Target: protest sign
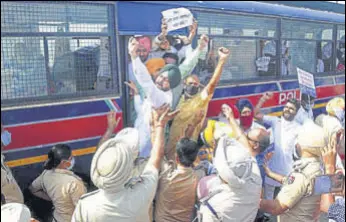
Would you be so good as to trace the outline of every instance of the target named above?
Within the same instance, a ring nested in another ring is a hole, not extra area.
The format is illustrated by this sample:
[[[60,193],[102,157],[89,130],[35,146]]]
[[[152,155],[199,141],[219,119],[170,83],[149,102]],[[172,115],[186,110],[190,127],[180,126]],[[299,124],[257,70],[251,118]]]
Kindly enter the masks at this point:
[[[167,25],[167,30],[168,32],[190,26],[193,24],[193,16],[189,9],[183,8],[175,8],[177,9],[172,9],[164,11],[162,13],[163,16],[166,21]]]
[[[305,71],[298,68],[297,69],[298,76],[298,80],[300,87],[301,93],[302,93],[306,94],[315,98],[317,97],[315,84],[314,82],[314,78],[313,74],[310,73]]]

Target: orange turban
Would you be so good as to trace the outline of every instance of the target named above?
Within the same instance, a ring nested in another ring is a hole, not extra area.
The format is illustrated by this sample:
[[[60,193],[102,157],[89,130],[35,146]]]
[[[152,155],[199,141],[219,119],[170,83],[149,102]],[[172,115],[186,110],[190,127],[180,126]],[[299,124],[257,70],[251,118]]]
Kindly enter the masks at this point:
[[[161,69],[165,66],[165,60],[161,58],[154,58],[147,61],[146,66],[150,74],[152,75],[157,71]]]

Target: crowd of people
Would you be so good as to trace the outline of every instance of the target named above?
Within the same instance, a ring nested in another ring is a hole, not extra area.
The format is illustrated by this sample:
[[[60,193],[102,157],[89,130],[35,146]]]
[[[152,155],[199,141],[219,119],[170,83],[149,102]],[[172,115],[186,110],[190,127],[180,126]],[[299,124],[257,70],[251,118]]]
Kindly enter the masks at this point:
[[[196,221],[211,222],[215,221],[238,222],[268,221],[272,217],[277,217],[280,222],[303,221],[315,221],[324,213],[333,221],[345,221],[345,193],[315,193],[315,178],[327,174],[345,175],[344,164],[339,156],[344,156],[345,100],[338,97],[328,102],[325,113],[313,118],[314,98],[302,93],[300,99],[291,99],[284,105],[281,118],[261,113],[263,105],[274,97],[272,92],[265,93],[256,105],[247,99],[241,99],[235,104],[222,104],[218,118],[210,119],[206,117],[209,104],[231,52],[225,46],[218,49],[214,73],[205,85],[193,71],[209,42],[208,36],[202,35],[196,48],[192,50],[191,41],[196,33],[197,25],[196,21],[190,28],[190,36],[169,39],[163,22],[163,32],[154,40],[154,45],[144,37],[129,38],[128,50],[131,60],[129,67],[131,81],[127,83],[133,96],[137,117],[133,128],[125,128],[113,136],[120,120],[113,111],[107,116],[108,126],[98,145],[90,166],[90,178],[96,189],[90,193],[82,179],[73,172],[75,159],[68,144],[56,144],[49,152],[42,174],[34,180],[28,189],[32,195],[54,210],[46,217],[40,216],[43,209],[30,209],[25,205],[22,192],[2,156],[1,163],[1,221],[38,221],[33,218],[43,221],[68,222],[105,222],[110,221],[137,222],[189,222]],[[11,141],[11,133],[2,127],[1,134],[1,145],[2,151]]]

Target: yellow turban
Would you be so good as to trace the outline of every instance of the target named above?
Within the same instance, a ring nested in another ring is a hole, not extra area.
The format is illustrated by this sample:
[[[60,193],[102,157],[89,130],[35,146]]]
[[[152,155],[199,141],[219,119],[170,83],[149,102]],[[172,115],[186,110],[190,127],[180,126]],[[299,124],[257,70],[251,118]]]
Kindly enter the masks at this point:
[[[327,103],[326,110],[328,114],[334,116],[336,115],[335,110],[336,109],[340,109],[345,110],[345,101],[344,99],[340,97],[335,97],[337,98],[334,98]]]
[[[150,74],[152,75],[156,72],[162,69],[165,65],[165,60],[161,58],[154,58],[147,61],[146,66]]]

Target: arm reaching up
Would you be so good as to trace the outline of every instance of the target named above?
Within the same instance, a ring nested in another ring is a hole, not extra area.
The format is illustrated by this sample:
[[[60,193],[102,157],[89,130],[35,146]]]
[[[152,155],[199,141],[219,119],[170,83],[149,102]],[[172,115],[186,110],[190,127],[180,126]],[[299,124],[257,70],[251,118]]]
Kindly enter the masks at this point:
[[[262,121],[264,116],[264,115],[265,114],[261,113],[261,109],[266,101],[267,101],[273,98],[273,94],[272,92],[269,92],[265,93],[259,101],[254,110],[255,118],[259,120],[260,121]]]
[[[118,126],[121,119],[121,117],[116,118],[116,112],[112,111],[107,116],[107,125],[108,125],[107,129],[105,133],[101,139],[97,147],[98,148],[105,142],[111,138],[115,130]]]
[[[223,47],[221,49],[220,47],[218,51],[219,57],[219,61],[217,65],[214,73],[211,79],[205,88],[205,89],[207,92],[208,96],[210,96],[214,94],[215,89],[218,84],[220,80],[221,75],[223,70],[223,68],[227,61],[230,55],[230,50],[227,49]]]
[[[152,126],[155,133],[155,135],[153,135],[153,141],[154,141],[151,153],[151,157],[149,159],[149,163],[151,163],[155,168],[159,170],[160,169],[161,161],[164,155],[164,147],[165,143],[164,138],[165,127],[168,121],[169,121],[175,117],[179,112],[179,110],[174,111],[169,113],[170,110],[169,105],[164,105],[158,109],[154,109],[152,112]]]

